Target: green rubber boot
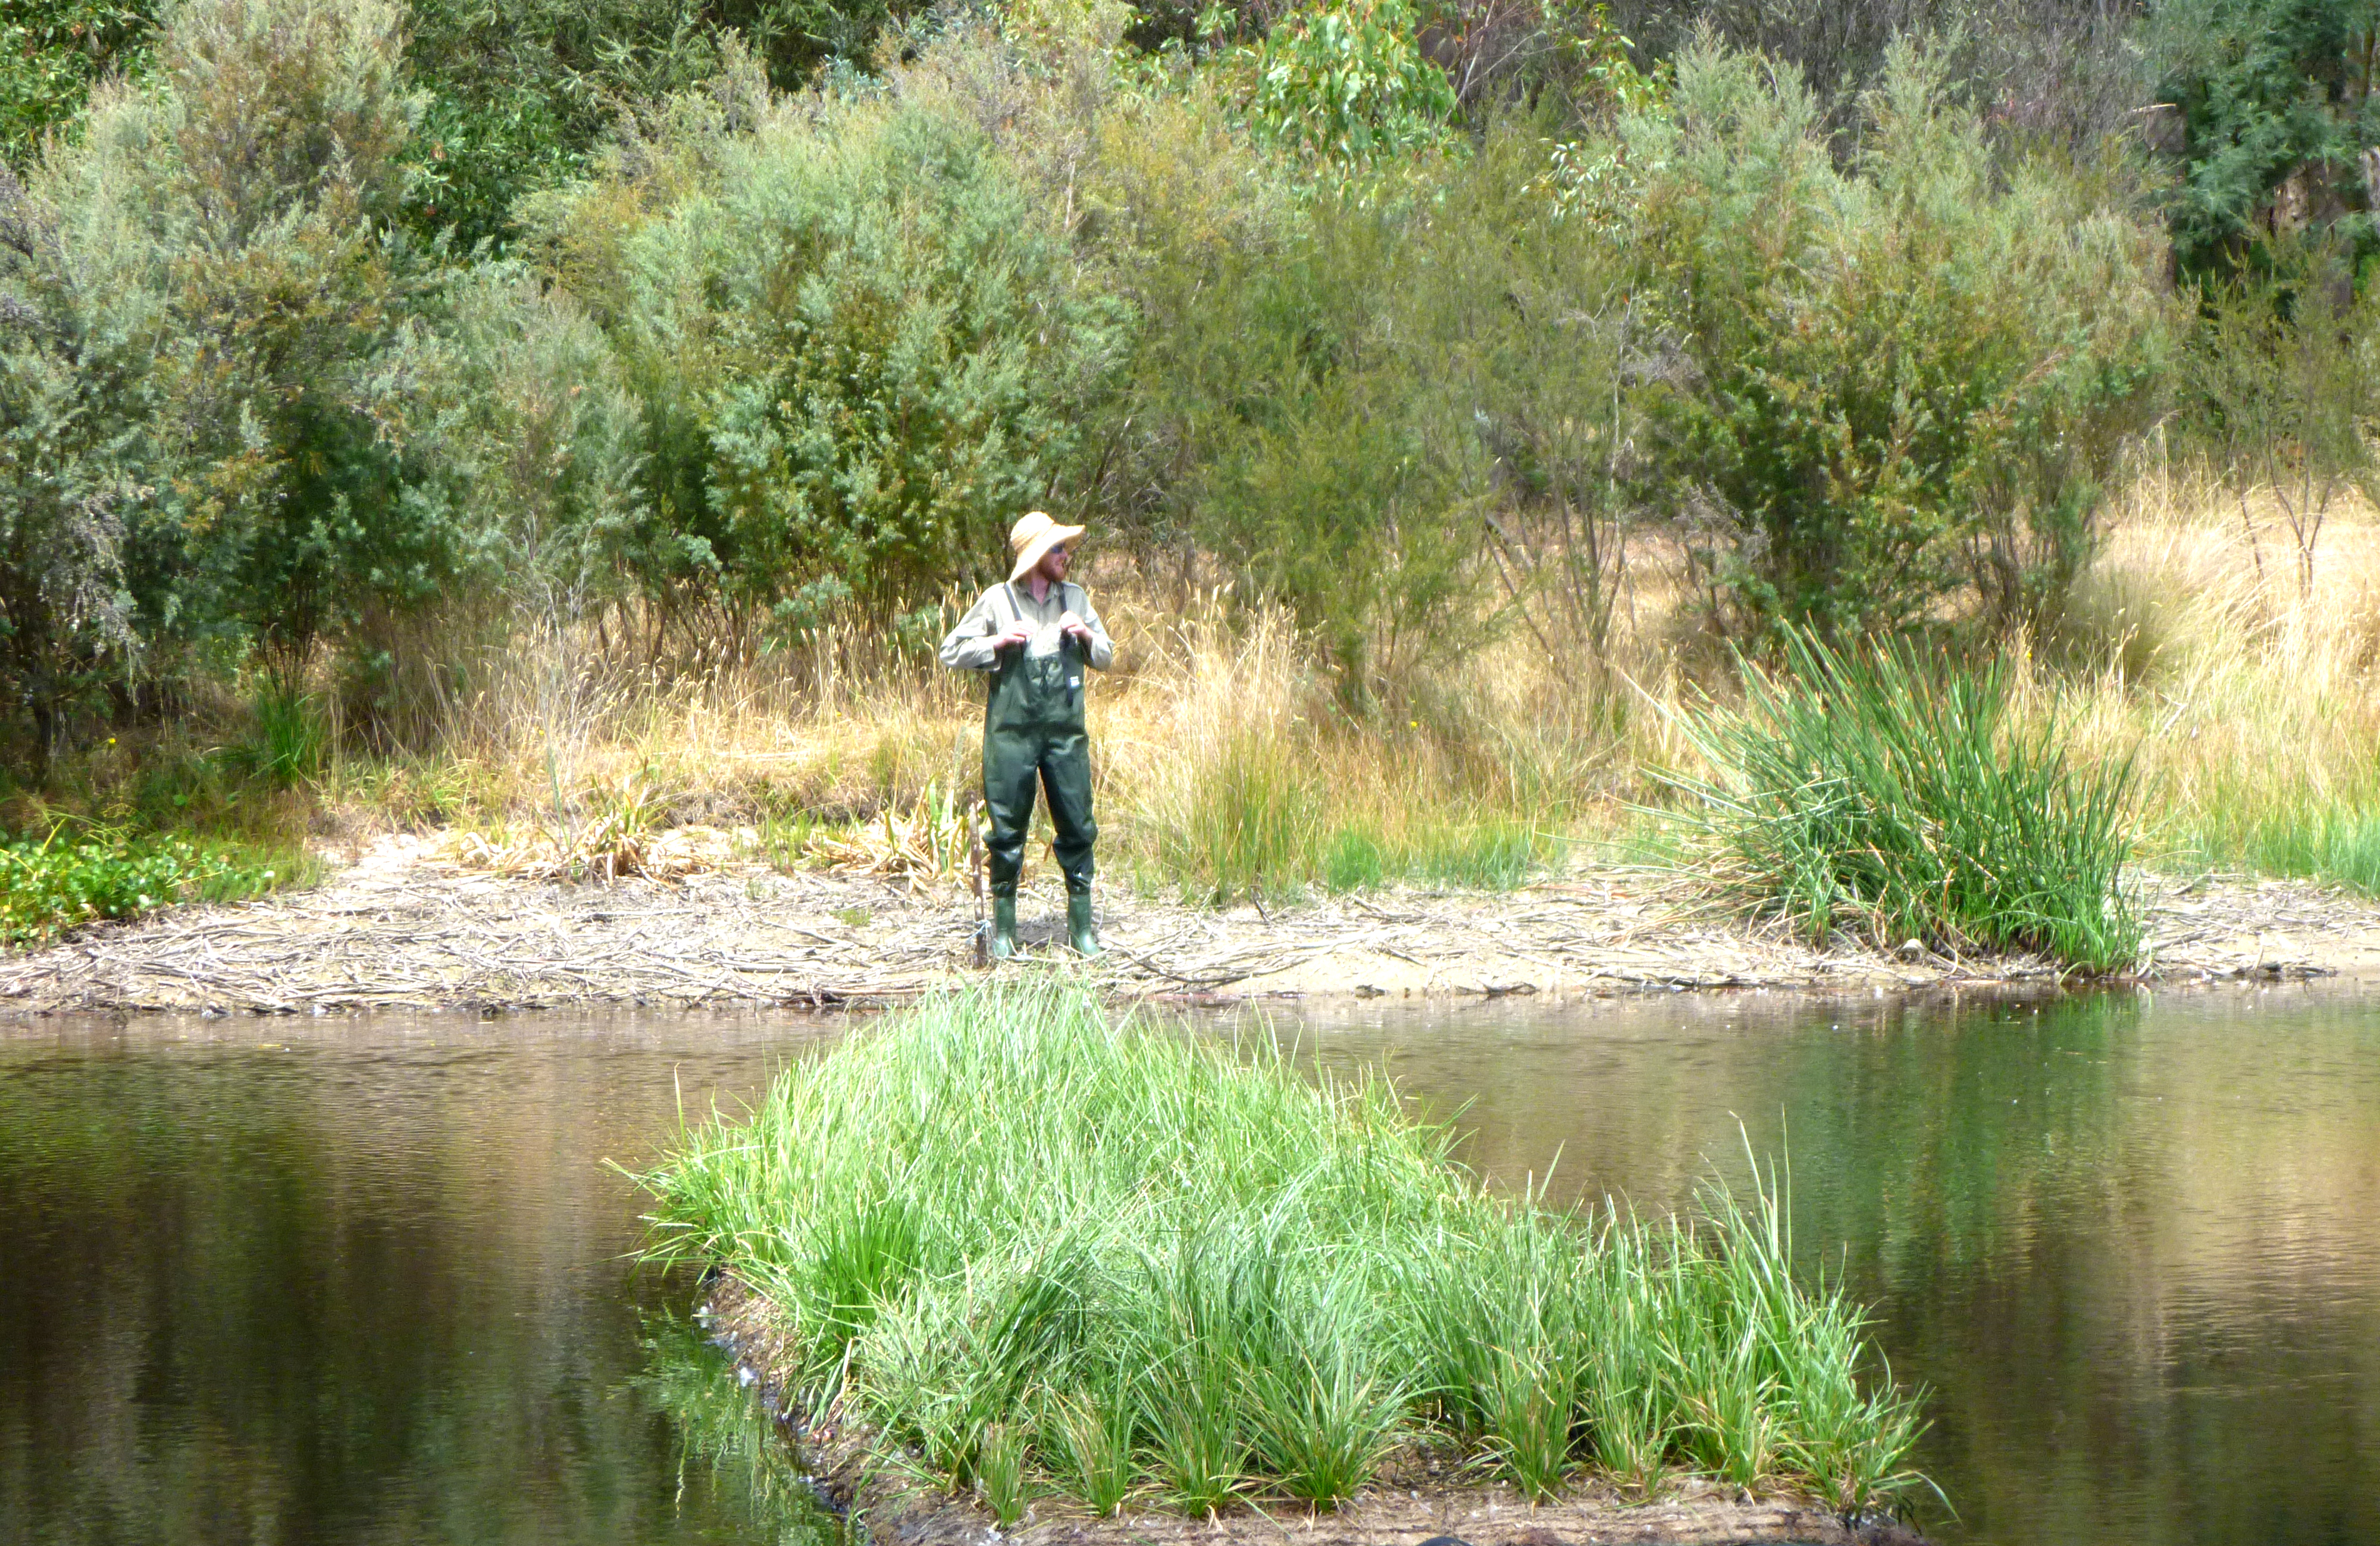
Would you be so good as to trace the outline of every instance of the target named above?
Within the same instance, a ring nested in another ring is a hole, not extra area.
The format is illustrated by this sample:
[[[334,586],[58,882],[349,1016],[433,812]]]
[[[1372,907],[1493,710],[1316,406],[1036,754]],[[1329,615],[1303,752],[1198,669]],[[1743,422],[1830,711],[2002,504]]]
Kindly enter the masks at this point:
[[[1017,954],[1019,947],[1016,927],[1016,904],[1014,895],[994,895],[992,899],[993,931],[990,950],[994,959],[1010,959]]]
[[[1087,894],[1070,894],[1068,900],[1068,928],[1071,945],[1077,954],[1086,957],[1097,956],[1102,952],[1093,925],[1092,898]]]

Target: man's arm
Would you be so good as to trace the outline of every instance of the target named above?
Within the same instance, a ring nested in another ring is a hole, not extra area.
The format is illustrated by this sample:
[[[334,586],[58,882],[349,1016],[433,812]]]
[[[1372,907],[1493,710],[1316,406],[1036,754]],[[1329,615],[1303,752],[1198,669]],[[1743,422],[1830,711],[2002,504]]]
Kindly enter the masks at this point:
[[[1087,663],[1094,669],[1105,670],[1112,663],[1113,645],[1087,595],[1087,591],[1080,587],[1074,587],[1076,603],[1075,609],[1090,637],[1086,652]]]
[[[1002,629],[994,601],[994,591],[986,591],[941,642],[938,655],[943,666],[963,671],[990,672],[998,666],[998,641]]]

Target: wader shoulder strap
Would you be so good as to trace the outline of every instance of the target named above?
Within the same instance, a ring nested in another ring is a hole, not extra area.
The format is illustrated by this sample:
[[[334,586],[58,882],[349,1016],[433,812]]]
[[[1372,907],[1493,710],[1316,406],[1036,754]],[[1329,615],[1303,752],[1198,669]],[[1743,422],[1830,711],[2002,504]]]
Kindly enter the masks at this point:
[[[1013,621],[1021,625],[1026,622],[1020,603],[1014,591],[1013,582],[1003,582],[1000,589],[1006,598]],[[1062,657],[1070,655],[1076,646],[1071,637],[1062,633],[1059,651]],[[1058,589],[1062,610],[1066,610],[1064,597],[1069,582],[1062,582]]]
[[[1005,658],[996,650],[990,665],[989,689],[992,699],[996,700],[1013,663]],[[991,594],[1005,596],[1012,618],[1021,621],[1014,597],[1007,583],[1003,582]],[[994,622],[998,623],[999,605],[996,601],[993,605]],[[994,630],[995,634],[1004,630],[996,626]]]
[[[1004,582],[1000,589],[1006,598],[1013,621],[1019,625],[1025,625],[1027,621],[1024,615],[1020,603],[1014,590],[1012,582]],[[1039,632],[1038,625],[1035,625],[1033,632]],[[1062,649],[1067,641],[1062,636]],[[1062,584],[1060,597],[1062,604]]]

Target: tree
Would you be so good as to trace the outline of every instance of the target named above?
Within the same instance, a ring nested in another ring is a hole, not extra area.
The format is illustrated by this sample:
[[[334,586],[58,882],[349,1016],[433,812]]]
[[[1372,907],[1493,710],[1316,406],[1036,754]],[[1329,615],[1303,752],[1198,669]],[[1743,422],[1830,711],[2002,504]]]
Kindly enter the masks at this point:
[[[2268,270],[2209,281],[2187,379],[2200,421],[2238,500],[2252,554],[2263,565],[2248,502],[2257,489],[2268,490],[2290,531],[2301,592],[2311,594],[2318,538],[2338,493],[2353,488],[2368,502],[2380,496],[2380,458],[2372,436],[2380,418],[2380,380],[2375,380],[2370,351],[2380,339],[2380,294],[2355,298],[2343,242],[2283,237],[2269,250]]]
[[[2373,94],[2380,61],[2380,0],[2170,0],[2155,11],[2148,49],[2161,73],[2160,94],[2180,110],[2185,180],[2171,218],[2176,252],[2186,270],[2233,267],[2262,236],[2333,225],[2345,215],[2380,209],[2380,100]]]
[[[30,760],[37,776],[45,769],[67,716],[104,675],[128,668],[134,642],[122,585],[123,509],[135,491],[124,463],[131,428],[105,374],[80,368],[89,350],[70,307],[60,304],[55,231],[11,175],[0,169],[0,702],[30,723]]]
[[[658,599],[674,605],[719,602],[740,621],[805,631],[849,596],[922,639],[953,578],[987,577],[1016,515],[1050,500],[1080,444],[1085,407],[1107,367],[1118,318],[1079,277],[1062,234],[982,127],[924,91],[829,88],[800,99],[773,96],[752,65],[740,65],[710,91],[680,101],[646,139],[624,147],[605,177],[544,201],[539,212],[546,252],[611,333],[646,413],[650,521],[640,556]],[[946,46],[1005,46],[981,38]]]
[[[1674,340],[1675,359],[1646,365],[1666,384],[1647,397],[1656,433],[1647,490],[1678,517],[1721,624],[1757,632],[1782,619],[1833,632],[1911,627],[1960,600],[2000,627],[2053,614],[2091,552],[2100,495],[2126,441],[2153,410],[2170,316],[2159,279],[2165,252],[2154,226],[2120,197],[2125,179],[2082,176],[2059,155],[1995,158],[1977,116],[1945,100],[1940,63],[1912,43],[1897,44],[1882,85],[1865,100],[1869,128],[1852,170],[1838,170],[1819,132],[1816,103],[1791,71],[1706,43],[1680,58],[1671,105],[1625,121],[1622,139],[1641,192],[1621,205],[1642,231],[1648,328]]]

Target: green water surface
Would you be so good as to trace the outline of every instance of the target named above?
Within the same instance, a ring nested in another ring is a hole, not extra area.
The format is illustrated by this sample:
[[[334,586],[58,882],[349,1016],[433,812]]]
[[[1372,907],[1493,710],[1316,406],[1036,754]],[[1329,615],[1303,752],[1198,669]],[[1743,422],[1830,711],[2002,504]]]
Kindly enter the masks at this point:
[[[605,1162],[649,1163],[688,1113],[738,1102],[841,1028],[799,1016],[643,1015],[41,1022],[0,1028],[0,1542],[763,1542],[832,1546],[759,1408],[684,1319],[697,1286],[631,1269],[638,1195]],[[1272,1011],[1269,1024],[1331,1068],[1386,1063],[1422,1110],[1463,1126],[1467,1158],[1507,1184],[1548,1174],[1559,1197],[1622,1193],[1645,1208],[1688,1203],[1697,1180],[1790,1151],[1797,1253],[1871,1303],[1896,1376],[1931,1390],[1922,1462],[1959,1511],[1924,1516],[1941,1539],[2022,1546],[2251,1541],[2286,1546],[2380,1542],[2380,1002],[2335,992],[2232,989],[2019,1003],[1666,996],[1613,1003]],[[1198,1022],[1214,1034],[1258,1033],[1245,1014]]]

